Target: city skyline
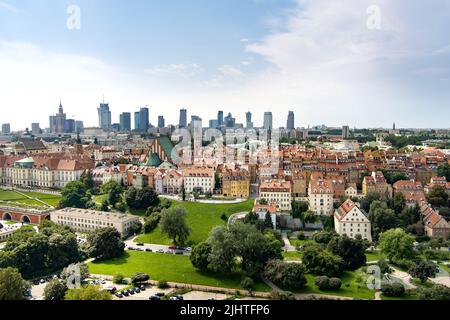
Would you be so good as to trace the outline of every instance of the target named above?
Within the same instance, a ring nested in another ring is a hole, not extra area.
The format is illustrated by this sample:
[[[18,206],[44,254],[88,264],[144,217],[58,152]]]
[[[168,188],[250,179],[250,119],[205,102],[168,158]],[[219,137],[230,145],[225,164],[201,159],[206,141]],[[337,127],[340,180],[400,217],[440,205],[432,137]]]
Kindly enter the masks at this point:
[[[245,111],[252,111],[254,124],[263,123],[263,112],[274,112],[273,127],[285,127],[288,110],[296,112],[296,126],[305,127],[324,123],[330,126],[387,127],[395,120],[400,127],[429,128],[448,128],[450,93],[448,89],[450,78],[450,50],[445,31],[450,26],[446,15],[450,10],[448,4],[438,0],[423,3],[418,1],[379,2],[380,28],[375,30],[368,28],[368,9],[373,2],[352,0],[346,6],[321,0],[276,1],[270,0],[227,1],[213,4],[206,1],[183,3],[136,1],[132,5],[116,2],[82,0],[77,3],[81,13],[79,29],[71,29],[66,26],[70,15],[66,3],[27,0],[17,4],[9,0],[3,0],[0,9],[0,84],[4,90],[0,98],[0,107],[11,111],[2,116],[1,123],[11,123],[13,130],[25,129],[34,122],[47,123],[48,114],[53,114],[58,97],[62,96],[68,118],[84,119],[86,127],[97,126],[93,113],[103,93],[111,106],[112,123],[119,123],[119,115],[124,112],[134,112],[147,105],[151,124],[156,124],[159,115],[164,115],[166,123],[178,124],[178,110],[183,106],[206,121],[216,118],[217,109],[231,112],[239,123],[246,124]]]

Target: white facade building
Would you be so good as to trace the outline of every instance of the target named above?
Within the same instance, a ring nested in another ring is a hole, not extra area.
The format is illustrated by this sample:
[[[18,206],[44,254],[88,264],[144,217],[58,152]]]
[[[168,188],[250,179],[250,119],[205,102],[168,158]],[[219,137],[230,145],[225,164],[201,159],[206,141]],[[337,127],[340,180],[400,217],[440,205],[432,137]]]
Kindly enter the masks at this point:
[[[346,234],[349,238],[355,238],[359,234],[362,238],[367,240],[372,241],[371,230],[371,224],[369,219],[366,213],[355,203],[352,200],[348,199],[335,211],[334,216],[335,227],[335,231],[340,235]]]

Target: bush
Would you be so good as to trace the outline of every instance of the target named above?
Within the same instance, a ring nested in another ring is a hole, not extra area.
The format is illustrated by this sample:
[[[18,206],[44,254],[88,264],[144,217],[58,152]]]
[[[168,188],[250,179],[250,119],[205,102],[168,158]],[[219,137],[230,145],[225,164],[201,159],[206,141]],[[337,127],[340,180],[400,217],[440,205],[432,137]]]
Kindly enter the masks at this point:
[[[319,276],[314,278],[314,282],[317,287],[321,290],[337,290],[341,288],[342,283],[340,279],[338,278],[330,278],[326,276]]]
[[[168,282],[166,280],[162,280],[158,282],[158,286],[156,286],[160,289],[164,289],[169,288]]]
[[[392,283],[383,283],[381,287],[381,291],[382,291],[384,295],[389,296],[402,296],[405,292],[405,288],[403,284],[399,282],[396,282]]]
[[[300,232],[297,237],[298,240],[306,240],[306,237],[304,233],[302,232]]]
[[[122,202],[117,202],[119,203],[116,203],[114,207],[115,207],[115,209],[123,213],[126,211],[126,204]]]
[[[140,283],[148,281],[150,279],[149,275],[141,272],[136,272],[131,278],[132,283],[135,285],[140,284]]]
[[[228,219],[227,215],[224,213],[222,213],[220,217],[221,219],[222,220],[227,221]]]
[[[307,282],[305,275],[304,269],[301,264],[291,263],[287,263],[283,261],[279,260],[271,260],[267,262],[264,272],[264,275],[271,281],[282,288],[292,290],[301,289]]]
[[[247,290],[251,290],[252,289],[254,285],[254,281],[249,277],[245,277],[241,282],[241,287],[242,287]]]
[[[145,221],[144,226],[144,233],[149,233],[155,229],[158,225],[160,221],[161,217],[161,214],[159,213],[154,213],[148,217]]]
[[[447,287],[442,285],[435,285],[430,288],[419,288],[418,292],[420,300],[450,300],[450,288]]]
[[[114,275],[113,279],[113,283],[118,284],[123,284],[125,279],[124,275],[120,274],[115,274],[117,275]]]

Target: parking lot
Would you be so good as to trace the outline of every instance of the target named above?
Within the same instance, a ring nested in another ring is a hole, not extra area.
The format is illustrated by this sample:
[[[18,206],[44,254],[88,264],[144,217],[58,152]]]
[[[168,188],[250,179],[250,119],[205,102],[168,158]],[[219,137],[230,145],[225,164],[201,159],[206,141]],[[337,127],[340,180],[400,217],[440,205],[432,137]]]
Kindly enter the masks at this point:
[[[230,296],[223,294],[207,292],[197,291],[192,291],[183,295],[184,300],[212,300],[210,299],[219,300],[224,300],[230,297]]]

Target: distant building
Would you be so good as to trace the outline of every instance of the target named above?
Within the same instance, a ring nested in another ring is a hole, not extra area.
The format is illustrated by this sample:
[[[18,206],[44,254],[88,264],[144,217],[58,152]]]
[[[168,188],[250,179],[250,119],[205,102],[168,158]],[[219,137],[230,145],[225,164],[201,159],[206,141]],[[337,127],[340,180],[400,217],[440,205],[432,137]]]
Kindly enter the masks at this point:
[[[127,112],[125,112],[120,115],[120,131],[124,132],[128,132],[131,131],[131,113]]]
[[[219,127],[218,122],[218,120],[214,119],[210,120],[209,121],[209,128],[214,129],[214,128],[218,128]]]
[[[233,128],[235,125],[235,118],[233,118],[231,113],[228,113],[227,117],[226,115],[224,122],[225,120],[225,126],[228,128]]]
[[[222,192],[223,196],[228,197],[247,198],[249,197],[250,181],[250,176],[247,170],[241,169],[237,169],[233,170],[227,170],[222,173]]]
[[[140,112],[135,112],[134,115],[134,129],[135,131],[139,131],[140,125]]]
[[[266,112],[265,111],[264,116],[263,128],[268,131],[272,131],[273,127],[273,121],[272,112]]]
[[[112,129],[111,128],[111,112],[109,108],[109,104],[102,102],[104,103],[101,103],[98,109],[99,127],[100,128],[106,130]]]
[[[120,131],[120,123],[113,123],[111,126],[111,128],[112,130],[117,132]]]
[[[74,119],[66,119],[64,128],[64,132],[67,133],[75,133],[76,131],[76,123]]]
[[[142,108],[141,108],[139,112],[139,131],[142,132],[148,132],[149,128],[149,109],[146,107]]]
[[[293,111],[289,111],[288,115],[287,124],[286,128],[289,130],[293,130],[295,127],[294,113]]]
[[[41,133],[41,131],[39,123],[32,123],[31,126],[31,128],[33,135],[37,135]]]
[[[371,230],[371,223],[369,219],[367,214],[355,203],[352,200],[348,199],[334,212],[334,217],[335,231],[340,235],[344,234],[351,238],[355,238],[358,234],[363,238],[361,239],[366,239],[371,242],[372,241]]]
[[[371,176],[364,177],[362,185],[362,193],[366,196],[370,193],[375,193],[379,194],[381,198],[392,197],[392,187],[387,182],[381,170],[376,172],[372,172]]]
[[[182,128],[186,128],[187,126],[187,111],[186,109],[182,109],[180,110],[179,127]]]
[[[77,121],[79,120],[75,121],[75,132],[78,133],[82,133],[84,130],[84,125],[83,121]]]
[[[9,123],[4,123],[6,124],[2,124],[2,133],[5,134],[9,134],[11,132],[10,125]]]
[[[115,213],[73,208],[67,208],[54,211],[50,214],[51,221],[57,224],[71,227],[78,232],[92,232],[96,229],[110,227],[115,229],[123,236],[128,236],[130,227],[139,221],[139,217],[129,214]]]
[[[158,119],[158,128],[164,128],[165,126],[165,121],[164,116],[159,116]]]
[[[217,123],[217,127],[219,127],[223,126],[224,122],[224,116],[223,111],[219,111],[218,114]]]
[[[65,131],[66,114],[64,113],[61,101],[60,102],[58,112],[55,116],[51,116],[49,119],[50,121],[50,125],[51,133],[63,134]]]
[[[349,126],[345,125],[347,126],[343,126],[342,131],[342,138],[344,139],[348,139],[350,136],[350,131]]]
[[[246,128],[248,129],[252,129],[253,127],[252,117],[252,113],[251,112],[247,112],[246,115]]]

